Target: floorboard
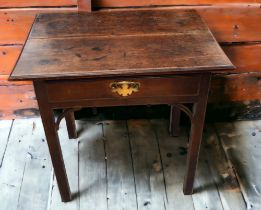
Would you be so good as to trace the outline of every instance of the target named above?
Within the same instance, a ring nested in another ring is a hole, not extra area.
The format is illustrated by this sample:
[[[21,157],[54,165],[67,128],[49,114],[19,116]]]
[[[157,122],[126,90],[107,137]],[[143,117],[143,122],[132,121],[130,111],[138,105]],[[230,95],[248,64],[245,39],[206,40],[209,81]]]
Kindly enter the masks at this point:
[[[104,137],[106,154],[107,160],[107,193],[108,209],[119,210],[133,210],[137,209],[136,190],[135,186],[135,182],[133,174],[133,164],[131,156],[131,150],[128,137],[127,126],[125,121],[105,121],[103,124]]]
[[[208,163],[205,158],[202,154],[202,149],[201,152],[198,165],[197,170],[194,186],[194,193],[192,196],[194,205],[196,210],[208,209],[223,210],[222,202],[221,201],[217,187],[212,176],[210,176],[210,169]]]
[[[0,168],[1,168],[3,160],[7,145],[9,139],[9,135],[11,131],[13,122],[12,120],[4,120],[0,121],[0,135],[1,133],[0,138]]]
[[[245,210],[245,202],[241,191],[235,174],[233,169],[229,163],[227,159],[223,149],[220,143],[216,132],[213,125],[207,125],[203,137],[203,147],[201,150],[207,162],[210,169],[210,173],[214,180],[216,186],[217,186],[222,205],[225,210]]]
[[[261,185],[259,181],[261,174],[261,167],[259,163],[261,159],[261,121],[224,123],[209,125],[205,129],[195,184],[193,196],[184,196],[182,190],[185,168],[188,140],[188,127],[182,127],[180,137],[170,137],[168,133],[168,122],[164,120],[139,120],[115,121],[81,120],[77,121],[77,129],[79,133],[79,138],[75,140],[69,140],[64,119],[60,125],[59,134],[69,181],[73,195],[73,201],[62,204],[53,172],[41,121],[38,117],[33,119],[6,121],[0,121],[0,156],[2,163],[0,170],[0,210],[97,210],[146,210],[171,210],[176,209],[183,210],[222,209],[226,210],[261,209]]]
[[[24,168],[22,184],[21,185],[19,198],[18,203],[18,210],[30,209],[45,210],[48,205],[48,194],[50,186],[51,166],[49,156],[42,124],[40,119],[36,119],[33,121],[31,135],[31,141],[29,138],[29,146],[27,149],[27,154]]]
[[[190,210],[195,208],[193,203],[192,196],[185,196],[182,191],[183,187],[183,182],[185,174],[186,153],[187,139],[187,133],[185,128],[181,128],[179,137],[170,137],[168,130],[168,122],[161,120],[162,121],[156,120],[152,120],[151,123],[157,139],[159,145],[164,177],[167,197],[167,209],[171,210],[174,209],[183,209]]]
[[[102,123],[96,123],[92,122],[82,121],[81,124],[83,132],[79,138],[79,187],[80,205],[80,209],[107,209],[107,178],[106,161],[105,152],[103,131],[103,127]]]
[[[261,128],[261,121],[241,121],[243,122],[226,123],[220,124],[216,124],[217,131],[226,154],[231,164],[235,170],[244,198],[247,204],[247,209],[261,209],[261,186],[260,182],[261,172],[261,165],[258,163],[261,159],[261,152],[260,154],[261,146],[261,134],[260,130]]]
[[[42,164],[45,164],[44,157],[49,155],[39,146],[40,143],[43,148],[47,148],[46,144],[42,142],[43,136],[44,136],[41,124],[40,119],[31,119],[27,120],[15,120],[13,124],[0,173],[0,200],[1,210],[33,209],[36,209],[32,206],[40,207],[37,209],[46,209],[48,200],[48,193],[49,183],[40,182],[45,180],[48,173],[50,173],[50,168],[46,167],[42,169]]]
[[[142,210],[143,209],[157,210],[166,209],[166,195],[164,183],[164,179],[162,171],[162,167],[157,140],[150,123],[148,120],[128,120],[128,129],[131,146],[132,155],[133,159],[134,170],[134,174],[136,186],[137,200],[138,209]]]

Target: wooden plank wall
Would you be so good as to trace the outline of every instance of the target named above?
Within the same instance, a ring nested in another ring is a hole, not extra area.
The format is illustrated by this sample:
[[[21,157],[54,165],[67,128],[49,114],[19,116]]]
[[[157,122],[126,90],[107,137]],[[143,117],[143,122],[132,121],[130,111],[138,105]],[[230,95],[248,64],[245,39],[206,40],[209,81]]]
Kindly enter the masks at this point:
[[[0,1],[0,119],[9,119],[34,116],[38,110],[33,87],[31,82],[9,82],[8,77],[14,66],[18,58],[33,23],[35,15],[40,12],[48,12],[71,11],[77,12],[77,0],[47,0],[43,1],[39,0],[11,0],[13,1],[5,0]]]
[[[220,102],[241,102],[257,100],[261,100],[261,0],[219,0],[217,1],[209,0],[108,0],[93,0],[92,5],[94,10],[107,10],[116,9],[120,10],[139,9],[143,9],[149,7],[156,9],[164,7],[166,9],[174,8],[178,9],[193,8],[197,10],[209,26],[217,40],[222,46],[224,50],[237,69],[228,73],[218,74],[213,78],[210,101],[215,103]],[[78,11],[89,11],[91,6],[90,0],[47,0],[43,1],[37,0],[13,0],[13,1],[0,1],[0,119],[7,119],[30,116],[35,114],[37,110],[37,104],[35,100],[33,88],[30,82],[8,82],[7,79],[15,64],[30,30],[35,14],[41,12]]]

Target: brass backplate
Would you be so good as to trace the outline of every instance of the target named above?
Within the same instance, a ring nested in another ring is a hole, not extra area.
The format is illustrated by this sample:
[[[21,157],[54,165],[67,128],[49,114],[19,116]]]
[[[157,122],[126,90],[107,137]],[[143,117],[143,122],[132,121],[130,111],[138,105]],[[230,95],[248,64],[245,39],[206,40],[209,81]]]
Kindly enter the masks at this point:
[[[116,81],[118,82],[114,82],[110,83],[110,87],[113,93],[116,93],[121,96],[126,97],[131,95],[135,92],[138,92],[140,88],[141,84],[139,82],[129,81]]]

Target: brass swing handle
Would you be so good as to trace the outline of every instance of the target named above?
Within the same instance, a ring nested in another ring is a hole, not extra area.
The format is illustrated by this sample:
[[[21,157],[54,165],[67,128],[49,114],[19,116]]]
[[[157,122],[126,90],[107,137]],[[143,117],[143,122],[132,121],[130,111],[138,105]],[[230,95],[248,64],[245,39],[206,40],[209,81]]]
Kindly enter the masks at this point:
[[[124,97],[132,95],[132,93],[137,92],[139,91],[141,84],[139,82],[127,81],[120,81],[118,82],[114,82],[110,83],[110,87],[113,93],[117,93],[119,95]]]

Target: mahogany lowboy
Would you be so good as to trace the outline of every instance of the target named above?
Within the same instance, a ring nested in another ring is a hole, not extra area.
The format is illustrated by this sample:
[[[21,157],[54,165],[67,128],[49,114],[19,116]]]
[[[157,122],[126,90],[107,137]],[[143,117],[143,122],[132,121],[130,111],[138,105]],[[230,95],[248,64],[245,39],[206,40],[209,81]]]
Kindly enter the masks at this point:
[[[212,71],[224,70],[234,68],[219,46],[209,30],[198,14],[193,10],[145,10],[141,11],[125,11],[84,13],[76,14],[42,14],[37,16],[29,37],[14,71],[10,76],[10,80],[29,80],[33,81],[44,128],[56,177],[62,200],[71,201],[71,194],[65,168],[57,130],[61,120],[65,116],[69,138],[77,138],[74,115],[74,111],[84,107],[125,106],[130,105],[165,104],[171,105],[170,128],[171,135],[176,136],[178,132],[180,111],[184,111],[191,120],[191,128],[183,192],[187,194],[192,194],[194,180],[200,147]],[[63,112],[56,120],[53,111],[55,109],[63,109]],[[192,104],[192,111],[185,105]]]

